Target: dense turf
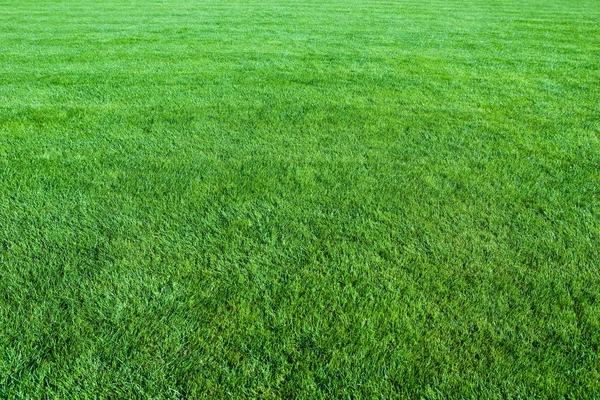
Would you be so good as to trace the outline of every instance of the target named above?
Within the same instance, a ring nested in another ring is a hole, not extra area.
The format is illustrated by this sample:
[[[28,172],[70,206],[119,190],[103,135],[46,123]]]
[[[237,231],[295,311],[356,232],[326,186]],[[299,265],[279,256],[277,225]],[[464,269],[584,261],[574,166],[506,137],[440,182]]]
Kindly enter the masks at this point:
[[[600,3],[596,1],[460,1],[269,0],[255,1],[27,1],[0,1],[0,398],[159,397],[396,397],[600,397]]]

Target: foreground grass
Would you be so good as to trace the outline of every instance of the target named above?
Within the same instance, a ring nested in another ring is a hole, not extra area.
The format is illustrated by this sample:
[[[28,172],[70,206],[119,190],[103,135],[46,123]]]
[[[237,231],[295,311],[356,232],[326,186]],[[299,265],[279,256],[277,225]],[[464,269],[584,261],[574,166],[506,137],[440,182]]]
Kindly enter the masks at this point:
[[[587,398],[600,395],[600,101],[600,4],[596,1],[288,1],[21,1],[0,2],[0,398],[156,397],[396,397],[556,397]]]

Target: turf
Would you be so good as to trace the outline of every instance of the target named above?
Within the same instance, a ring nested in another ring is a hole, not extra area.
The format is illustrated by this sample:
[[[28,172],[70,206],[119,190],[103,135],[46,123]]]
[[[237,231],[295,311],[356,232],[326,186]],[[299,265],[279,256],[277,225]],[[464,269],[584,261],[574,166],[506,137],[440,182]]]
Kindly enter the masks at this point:
[[[496,0],[155,1],[0,0],[0,397],[5,398],[533,398],[600,398],[600,2],[583,0]]]

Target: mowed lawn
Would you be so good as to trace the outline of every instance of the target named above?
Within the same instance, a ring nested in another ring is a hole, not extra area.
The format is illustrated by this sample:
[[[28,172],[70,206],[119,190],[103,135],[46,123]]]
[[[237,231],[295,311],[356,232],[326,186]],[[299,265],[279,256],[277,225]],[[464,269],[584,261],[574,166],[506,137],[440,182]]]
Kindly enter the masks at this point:
[[[600,2],[583,0],[496,0],[154,1],[0,0],[0,398],[486,398],[600,398]]]

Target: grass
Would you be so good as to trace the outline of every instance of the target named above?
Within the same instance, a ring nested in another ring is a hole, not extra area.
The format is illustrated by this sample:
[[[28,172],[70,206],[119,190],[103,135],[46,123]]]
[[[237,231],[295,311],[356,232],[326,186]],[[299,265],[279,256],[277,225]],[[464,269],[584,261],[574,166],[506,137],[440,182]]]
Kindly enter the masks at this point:
[[[539,0],[313,1],[264,0],[254,1],[82,1],[0,0],[0,397],[5,398],[485,398],[600,398],[600,3],[596,1]]]

